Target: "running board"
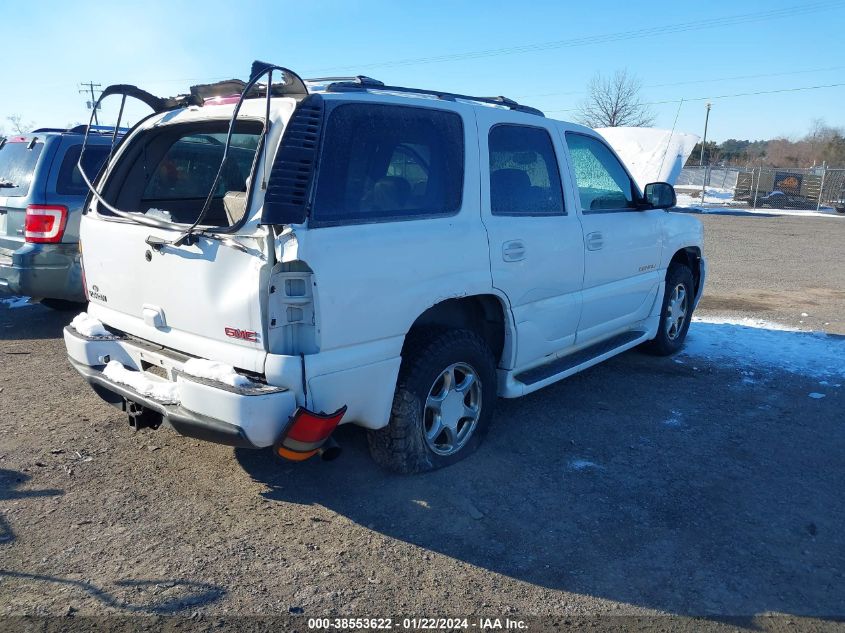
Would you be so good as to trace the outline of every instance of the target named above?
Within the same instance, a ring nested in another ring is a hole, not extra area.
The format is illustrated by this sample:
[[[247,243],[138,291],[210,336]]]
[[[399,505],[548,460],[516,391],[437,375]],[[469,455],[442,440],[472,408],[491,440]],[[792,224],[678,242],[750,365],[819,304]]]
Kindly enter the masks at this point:
[[[558,358],[546,364],[525,371],[513,377],[518,381],[526,385],[532,385],[568,371],[593,359],[613,351],[645,336],[646,331],[628,331],[587,347],[572,354]]]

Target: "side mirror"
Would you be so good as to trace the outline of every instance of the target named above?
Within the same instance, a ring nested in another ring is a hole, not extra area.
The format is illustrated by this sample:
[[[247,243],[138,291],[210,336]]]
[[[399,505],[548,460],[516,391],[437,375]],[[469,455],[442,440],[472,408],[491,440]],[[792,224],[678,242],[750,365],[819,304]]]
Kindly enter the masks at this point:
[[[676,194],[674,188],[671,184],[664,182],[655,182],[647,184],[644,190],[644,195],[645,201],[649,203],[653,209],[667,209],[676,206],[677,202]]]

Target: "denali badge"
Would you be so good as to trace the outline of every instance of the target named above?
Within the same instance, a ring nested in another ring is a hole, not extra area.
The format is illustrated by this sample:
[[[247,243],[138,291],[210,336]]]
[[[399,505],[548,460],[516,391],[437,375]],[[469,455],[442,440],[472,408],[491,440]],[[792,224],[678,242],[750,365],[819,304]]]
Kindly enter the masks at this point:
[[[258,342],[257,336],[257,332],[244,330],[239,329],[230,327],[225,327],[224,331],[227,337],[235,338],[252,342]]]
[[[107,299],[106,295],[100,293],[97,285],[93,285],[89,292],[89,298],[98,300],[106,303]]]

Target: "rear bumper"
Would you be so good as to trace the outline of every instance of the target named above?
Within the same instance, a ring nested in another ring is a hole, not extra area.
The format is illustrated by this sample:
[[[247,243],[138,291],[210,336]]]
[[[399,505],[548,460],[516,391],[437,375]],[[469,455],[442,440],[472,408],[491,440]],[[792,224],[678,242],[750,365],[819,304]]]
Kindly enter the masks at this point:
[[[48,298],[85,302],[85,299],[77,244],[26,244],[15,251],[0,250],[0,289],[12,294],[24,295],[36,298]]]
[[[134,340],[117,337],[110,339],[84,337],[69,326],[64,329],[64,338],[70,362],[100,397],[111,404],[123,408],[127,400],[141,405],[160,414],[164,422],[183,435],[226,445],[259,448],[272,445],[297,407],[295,395],[289,390],[261,385],[251,388],[239,388],[182,373],[179,368],[185,359],[163,354],[162,348]],[[175,380],[178,386],[179,403],[164,403],[142,394],[126,384],[118,383],[104,375],[103,370],[109,360],[119,361],[127,369],[138,371],[151,366],[165,368],[169,375],[168,379],[144,373],[151,380]]]

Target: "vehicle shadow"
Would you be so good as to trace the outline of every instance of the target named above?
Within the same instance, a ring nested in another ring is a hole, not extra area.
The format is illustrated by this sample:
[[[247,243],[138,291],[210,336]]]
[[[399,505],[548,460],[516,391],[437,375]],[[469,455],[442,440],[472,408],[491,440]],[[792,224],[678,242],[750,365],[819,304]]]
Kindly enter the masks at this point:
[[[63,329],[73,318],[77,314],[85,309],[84,304],[80,304],[78,309],[58,310],[53,310],[39,304],[17,303],[18,307],[11,307],[5,303],[0,303],[0,341],[26,340],[60,338],[63,336]]]
[[[0,577],[61,584],[79,589],[106,606],[134,613],[146,613],[160,615],[174,614],[186,609],[207,605],[222,598],[227,590],[216,585],[181,579],[122,580],[114,583],[117,590],[125,589],[132,594],[142,594],[148,590],[155,593],[155,597],[146,602],[125,600],[90,582],[0,569]],[[161,593],[169,594],[162,597]]]
[[[54,496],[64,494],[64,490],[56,489],[22,490],[18,489],[32,478],[24,473],[7,469],[0,469],[0,501],[35,497]],[[0,545],[11,543],[16,539],[15,533],[9,522],[0,514]]]
[[[845,615],[845,594],[840,590],[845,569],[845,508],[841,496],[845,457],[845,432],[834,402],[809,422],[789,410],[791,396],[764,385],[743,385],[736,374],[715,367],[704,370],[680,359],[654,359],[633,351],[516,402],[500,400],[491,433],[478,453],[449,468],[417,476],[399,476],[383,472],[370,460],[363,431],[343,426],[335,434],[345,453],[332,464],[313,461],[285,468],[268,452],[236,450],[236,458],[248,474],[269,488],[262,496],[277,502],[320,505],[380,533],[528,583],[683,615],[712,617],[745,616],[771,612],[833,617]]]

